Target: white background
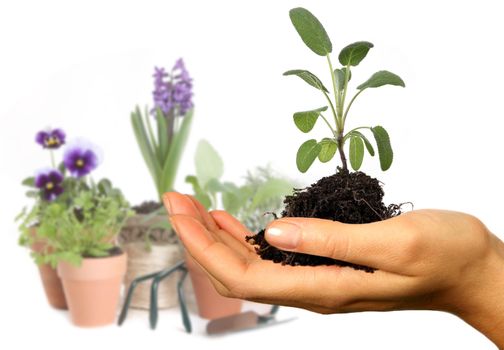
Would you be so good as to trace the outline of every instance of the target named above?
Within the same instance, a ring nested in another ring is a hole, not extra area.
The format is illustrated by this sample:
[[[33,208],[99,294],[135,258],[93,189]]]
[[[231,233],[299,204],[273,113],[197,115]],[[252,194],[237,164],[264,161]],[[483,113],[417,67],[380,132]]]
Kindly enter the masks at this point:
[[[406,89],[392,87],[370,90],[361,95],[349,117],[349,126],[382,124],[389,130],[395,152],[394,164],[387,173],[380,172],[377,159],[365,159],[363,170],[384,181],[387,202],[413,201],[416,208],[445,208],[469,212],[481,218],[492,231],[504,238],[502,223],[501,141],[503,112],[501,86],[504,79],[502,35],[504,28],[498,1],[303,1],[182,1],[89,1],[83,2],[31,1],[1,2],[0,7],[0,142],[1,161],[0,182],[0,287],[0,348],[22,348],[83,349],[159,347],[170,348],[195,345],[221,349],[283,346],[294,349],[321,344],[325,347],[344,349],[439,349],[443,348],[492,349],[492,343],[452,315],[430,312],[369,313],[323,316],[293,309],[280,311],[282,316],[299,315],[298,321],[264,330],[211,339],[199,334],[188,336],[183,333],[176,312],[163,312],[157,332],[148,330],[146,314],[137,314],[122,328],[113,326],[91,331],[72,327],[66,316],[47,307],[37,273],[26,251],[17,246],[17,230],[12,218],[27,202],[19,182],[36,169],[48,165],[48,155],[32,142],[36,132],[45,126],[62,127],[70,137],[85,137],[102,146],[106,158],[94,177],[108,176],[121,188],[132,203],[155,197],[154,189],[134,140],[128,117],[135,104],[151,104],[153,65],[170,67],[181,55],[194,78],[196,113],[190,140],[176,183],[181,192],[188,189],[183,182],[184,176],[194,171],[193,156],[197,140],[207,138],[225,159],[226,179],[238,181],[247,169],[271,162],[276,169],[306,184],[334,171],[336,163],[316,164],[303,176],[295,168],[295,155],[298,145],[310,137],[299,132],[292,122],[292,112],[325,106],[323,97],[296,77],[282,77],[285,69],[308,68],[330,85],[325,59],[313,54],[300,40],[287,17],[290,7],[307,6],[323,22],[335,48],[334,64],[340,48],[354,41],[367,40],[376,44],[367,57],[353,72],[353,86],[367,79],[375,71],[388,68],[406,80]],[[323,123],[316,126],[316,138],[324,137]]]

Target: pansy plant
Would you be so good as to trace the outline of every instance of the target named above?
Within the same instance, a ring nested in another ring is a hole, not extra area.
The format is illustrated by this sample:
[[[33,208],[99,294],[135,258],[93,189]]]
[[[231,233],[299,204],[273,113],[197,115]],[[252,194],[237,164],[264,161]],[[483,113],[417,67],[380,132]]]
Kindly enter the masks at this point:
[[[345,145],[349,142],[349,158],[351,167],[356,171],[361,167],[364,156],[364,147],[371,156],[376,155],[372,144],[362,131],[369,130],[375,139],[382,171],[388,170],[392,163],[393,154],[388,133],[382,126],[366,126],[356,127],[345,133],[346,123],[349,111],[356,98],[366,90],[387,85],[400,86],[405,87],[403,80],[397,75],[391,72],[384,70],[376,72],[366,81],[357,86],[357,91],[351,99],[346,103],[348,87],[352,76],[352,68],[358,65],[367,55],[373,44],[366,41],[355,42],[343,48],[340,52],[338,58],[341,67],[334,69],[331,61],[332,43],[323,26],[313,14],[304,8],[295,8],[290,11],[290,18],[296,30],[305,44],[317,55],[326,57],[330,72],[332,84],[332,94],[319,78],[307,70],[296,69],[285,72],[286,76],[293,75],[297,76],[321,92],[327,101],[327,105],[316,109],[294,113],[294,122],[298,129],[305,133],[310,132],[319,118],[323,120],[331,132],[330,136],[319,141],[312,139],[305,141],[298,149],[296,160],[298,169],[302,172],[306,172],[317,158],[324,163],[330,161],[338,151],[344,169],[348,169]],[[333,123],[325,117],[326,112],[332,114]]]
[[[36,200],[30,210],[24,209],[19,215],[21,236],[19,241],[21,245],[29,246],[36,242],[44,242],[45,250],[41,252],[31,252],[37,263],[50,263],[54,266],[60,259],[78,264],[82,256],[106,256],[111,246],[109,238],[113,236],[129,214],[129,205],[119,190],[113,187],[108,178],[96,182],[89,176],[101,162],[101,153],[98,147],[84,139],[76,139],[66,144],[63,153],[63,159],[57,167],[53,152],[65,143],[65,133],[60,129],[39,131],[34,140],[50,152],[52,167],[37,171],[35,175],[24,180],[22,185],[29,186],[27,196]]]

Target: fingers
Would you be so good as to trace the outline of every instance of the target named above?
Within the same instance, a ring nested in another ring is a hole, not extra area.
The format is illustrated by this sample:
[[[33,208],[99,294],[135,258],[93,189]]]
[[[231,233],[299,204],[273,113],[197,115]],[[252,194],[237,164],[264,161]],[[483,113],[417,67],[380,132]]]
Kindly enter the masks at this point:
[[[204,223],[203,217],[201,216],[200,212],[193,202],[188,196],[181,194],[177,192],[168,192],[163,195],[163,202],[167,211],[169,215],[185,215],[193,217],[203,223]]]
[[[203,222],[207,228],[211,231],[217,231],[218,227],[216,223],[207,210],[196,198],[190,195],[187,195],[187,196],[198,210],[199,213],[203,220]]]
[[[238,280],[246,268],[246,260],[227,245],[215,239],[199,221],[190,216],[182,215],[171,215],[170,220],[181,240],[192,257],[213,277],[225,285],[232,285],[234,280]]]
[[[265,237],[269,243],[281,249],[328,257],[357,264],[365,265],[389,271],[400,272],[402,268],[401,263],[405,261],[405,256],[413,250],[417,240],[416,232],[411,226],[406,214],[402,216],[379,222],[367,224],[345,224],[335,221],[311,218],[284,218],[270,222],[266,230]]]
[[[224,243],[215,240],[200,222],[191,217],[182,215],[173,215],[171,220],[181,239],[193,258],[208,273],[217,289],[226,296],[265,302],[275,302],[281,304],[302,307],[313,310],[339,312],[358,309],[358,305],[371,305],[367,301],[379,303],[391,303],[406,292],[411,285],[411,278],[397,275],[383,271],[378,271],[372,274],[334,266],[286,266],[259,259],[245,259],[233,249]]]
[[[209,213],[220,228],[230,234],[245,247],[249,252],[255,252],[254,247],[246,242],[245,237],[254,234],[248,230],[247,227],[231,215],[225,211],[219,210],[215,210]]]

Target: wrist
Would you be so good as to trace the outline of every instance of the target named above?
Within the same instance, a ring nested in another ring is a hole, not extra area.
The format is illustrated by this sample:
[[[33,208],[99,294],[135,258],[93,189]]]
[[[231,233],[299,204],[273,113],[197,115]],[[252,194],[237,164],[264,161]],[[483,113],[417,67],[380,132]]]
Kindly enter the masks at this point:
[[[459,285],[453,300],[457,303],[451,311],[472,326],[485,335],[500,348],[504,348],[504,243],[491,233],[490,236],[490,248],[488,254],[480,260],[478,268],[468,270],[465,277],[466,282]]]

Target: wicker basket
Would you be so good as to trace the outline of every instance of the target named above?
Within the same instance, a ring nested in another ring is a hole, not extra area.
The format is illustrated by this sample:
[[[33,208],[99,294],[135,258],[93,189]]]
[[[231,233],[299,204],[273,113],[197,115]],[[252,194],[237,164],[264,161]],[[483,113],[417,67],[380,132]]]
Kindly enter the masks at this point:
[[[128,260],[127,273],[125,279],[125,287],[128,288],[133,280],[138,277],[165,269],[172,266],[183,258],[183,251],[174,233],[159,228],[153,229],[149,229],[161,220],[167,220],[164,216],[155,217],[147,220],[145,215],[138,215],[129,218],[119,237],[119,242],[122,248],[128,254]],[[180,274],[177,272],[160,283],[158,291],[158,308],[169,308],[177,305],[177,284]],[[149,309],[150,301],[150,291],[151,281],[146,281],[138,285],[133,296],[131,303],[131,307],[143,309]],[[146,240],[147,233],[150,237],[150,249],[147,249]]]

